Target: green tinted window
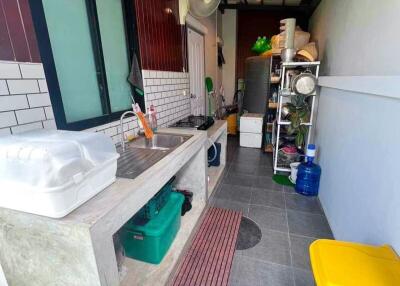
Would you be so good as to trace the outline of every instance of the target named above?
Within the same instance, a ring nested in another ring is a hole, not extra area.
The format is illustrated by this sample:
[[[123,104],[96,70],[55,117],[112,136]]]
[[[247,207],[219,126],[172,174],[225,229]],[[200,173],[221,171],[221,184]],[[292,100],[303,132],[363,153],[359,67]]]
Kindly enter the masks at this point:
[[[114,112],[121,111],[129,109],[132,103],[130,97],[131,90],[129,82],[127,80],[129,73],[128,55],[123,12],[121,0],[97,0],[96,3],[103,49],[104,61],[106,70],[108,90],[110,99],[111,111]]]
[[[46,72],[50,73],[49,91],[55,103],[53,106],[58,128],[80,130],[116,120],[122,112],[131,108],[131,98],[132,90],[128,78],[130,69],[129,44],[137,50],[135,28],[135,20],[133,3],[129,0],[41,0],[42,5],[35,5],[35,0],[30,0],[41,51]],[[129,30],[130,42],[128,43],[127,30]],[[129,27],[125,25],[126,20],[130,22]]]
[[[85,2],[84,0],[65,1],[43,0],[43,6],[52,50],[66,118],[67,123],[83,120],[100,116],[104,114],[101,103],[99,87],[97,79],[95,62],[93,52],[91,36]]]

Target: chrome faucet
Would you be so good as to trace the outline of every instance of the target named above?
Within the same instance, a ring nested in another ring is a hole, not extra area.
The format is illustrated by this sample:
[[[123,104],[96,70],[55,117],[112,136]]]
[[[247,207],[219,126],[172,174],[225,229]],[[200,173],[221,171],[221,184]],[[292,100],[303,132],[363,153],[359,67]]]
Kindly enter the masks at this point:
[[[125,151],[125,139],[123,125],[123,121],[124,117],[128,115],[128,114],[137,115],[132,111],[127,111],[123,113],[120,118],[120,137],[122,149],[122,151]]]

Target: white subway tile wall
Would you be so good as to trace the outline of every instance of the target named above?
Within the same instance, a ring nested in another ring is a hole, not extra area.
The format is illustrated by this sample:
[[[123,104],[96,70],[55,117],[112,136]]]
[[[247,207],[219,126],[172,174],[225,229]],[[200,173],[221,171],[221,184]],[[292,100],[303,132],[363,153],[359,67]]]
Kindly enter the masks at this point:
[[[148,70],[144,70],[142,71],[145,94],[146,109],[150,107],[150,105],[154,105],[157,111],[157,122],[160,127],[167,127],[180,119],[190,115],[190,99],[187,95],[189,94],[189,73],[156,71]],[[88,131],[102,132],[111,137],[116,144],[120,142],[120,131],[119,120],[111,123],[88,129]],[[138,125],[136,117],[132,117],[128,118],[125,118],[123,127],[126,134],[136,134],[138,131]]]
[[[52,129],[56,129],[54,117],[42,64],[21,63],[0,61],[0,136],[17,133],[40,128]],[[158,123],[159,127],[166,127],[183,118],[190,114],[190,99],[187,95],[189,94],[189,77],[188,73],[143,70],[143,82],[144,86],[146,107],[148,108],[152,105],[156,106]],[[120,143],[120,133],[119,120],[107,124],[88,129],[87,131],[102,132],[111,137],[115,143]],[[136,117],[131,117],[124,120],[123,128],[127,133],[134,134],[138,132],[138,125]]]
[[[56,126],[47,87],[46,81],[42,64],[38,63],[24,63],[0,61],[0,136],[17,133],[40,128],[48,128],[55,129]]]

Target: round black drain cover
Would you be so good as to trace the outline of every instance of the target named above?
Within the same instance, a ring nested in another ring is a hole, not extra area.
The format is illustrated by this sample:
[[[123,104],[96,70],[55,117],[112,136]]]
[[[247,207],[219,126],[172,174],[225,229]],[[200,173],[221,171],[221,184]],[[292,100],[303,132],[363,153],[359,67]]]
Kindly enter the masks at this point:
[[[262,237],[262,233],[260,228],[259,227],[255,222],[250,219],[246,217],[242,217],[239,229],[238,237],[236,245],[236,250],[243,250],[248,249],[253,247],[259,243]]]

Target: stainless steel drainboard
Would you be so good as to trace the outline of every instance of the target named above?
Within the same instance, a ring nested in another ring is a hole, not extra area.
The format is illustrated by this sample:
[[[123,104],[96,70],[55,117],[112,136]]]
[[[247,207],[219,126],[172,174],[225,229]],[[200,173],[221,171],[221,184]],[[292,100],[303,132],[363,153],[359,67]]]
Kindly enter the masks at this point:
[[[117,177],[133,179],[152,166],[174,150],[159,150],[139,148],[129,148],[122,152],[120,150],[120,157],[118,160]]]

